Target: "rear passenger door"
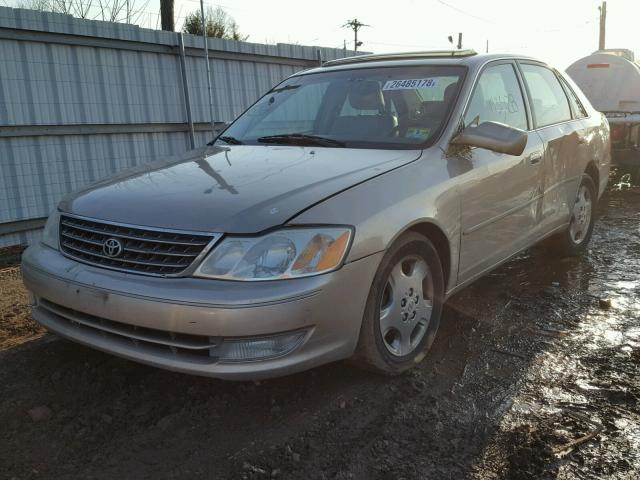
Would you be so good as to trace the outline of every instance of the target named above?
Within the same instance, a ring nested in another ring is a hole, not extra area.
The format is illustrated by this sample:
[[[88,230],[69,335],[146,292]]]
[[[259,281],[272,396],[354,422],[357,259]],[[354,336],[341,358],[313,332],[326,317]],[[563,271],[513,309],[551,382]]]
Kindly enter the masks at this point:
[[[529,132],[527,145],[522,155],[518,156],[503,154],[480,148],[473,148],[468,153],[471,170],[465,174],[466,179],[459,187],[461,206],[460,218],[462,231],[459,273],[459,281],[466,281],[482,273],[526,246],[538,222],[539,201],[541,197],[542,167],[542,144],[536,132]],[[499,122],[528,132],[530,123],[524,99],[523,86],[514,62],[510,61],[488,63],[480,73],[470,97],[464,116],[464,126],[489,121]]]
[[[582,170],[580,168],[583,163],[581,156],[585,154],[583,125],[581,120],[573,117],[568,97],[555,72],[544,64],[528,61],[519,61],[531,107],[534,126],[544,145],[543,176],[543,196],[539,235],[544,235],[566,225],[570,219],[570,215]]]

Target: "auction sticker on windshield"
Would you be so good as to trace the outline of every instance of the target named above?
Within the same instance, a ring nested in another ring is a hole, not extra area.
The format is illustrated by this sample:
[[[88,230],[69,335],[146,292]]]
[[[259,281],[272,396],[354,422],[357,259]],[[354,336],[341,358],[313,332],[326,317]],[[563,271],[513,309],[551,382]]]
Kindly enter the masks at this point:
[[[422,79],[408,79],[390,80],[385,83],[383,90],[399,90],[406,89],[427,88],[431,88],[436,87],[438,83],[437,79],[433,78],[424,78]]]

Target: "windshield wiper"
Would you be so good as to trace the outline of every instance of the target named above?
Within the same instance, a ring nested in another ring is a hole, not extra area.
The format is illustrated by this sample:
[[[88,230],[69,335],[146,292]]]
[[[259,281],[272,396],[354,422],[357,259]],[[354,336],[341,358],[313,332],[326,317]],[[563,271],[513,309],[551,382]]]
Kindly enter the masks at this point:
[[[243,144],[243,142],[231,136],[220,136],[215,140],[221,140],[228,144],[235,145],[239,145]]]
[[[259,137],[257,141],[261,143],[292,144],[315,145],[329,147],[345,147],[345,143],[337,140],[320,136],[298,133],[294,133],[292,134],[284,134]]]

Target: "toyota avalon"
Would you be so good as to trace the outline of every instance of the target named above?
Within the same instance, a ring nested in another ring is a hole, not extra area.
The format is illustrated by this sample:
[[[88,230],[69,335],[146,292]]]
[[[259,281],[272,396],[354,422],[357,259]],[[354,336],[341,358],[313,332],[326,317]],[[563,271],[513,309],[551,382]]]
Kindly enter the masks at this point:
[[[134,168],[65,197],[48,219],[41,241],[28,249],[23,256],[23,279],[32,296],[33,318],[57,335],[128,359],[176,371],[229,379],[253,379],[283,375],[346,358],[386,375],[401,373],[422,360],[436,336],[445,299],[519,252],[542,240],[561,255],[579,255],[590,241],[596,205],[606,185],[610,163],[608,123],[568,77],[541,61],[512,55],[481,55],[466,51],[357,56],[328,62],[321,67],[295,74],[269,91],[206,147]]]

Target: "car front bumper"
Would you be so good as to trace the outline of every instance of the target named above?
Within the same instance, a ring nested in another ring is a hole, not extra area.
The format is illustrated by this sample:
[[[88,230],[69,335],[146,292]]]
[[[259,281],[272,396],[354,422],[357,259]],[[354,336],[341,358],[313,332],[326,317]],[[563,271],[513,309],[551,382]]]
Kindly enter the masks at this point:
[[[57,251],[42,244],[36,244],[24,251],[22,267],[24,283],[33,296],[33,318],[49,330],[63,337],[131,360],[175,371],[228,379],[257,379],[285,375],[351,356],[356,346],[368,292],[381,257],[381,253],[344,265],[340,270],[319,276],[287,280],[258,282],[238,282],[191,278],[161,278],[118,272],[86,265],[67,258]],[[297,339],[279,355],[261,360],[225,360],[217,354],[233,342],[249,342],[272,338],[278,333]]]

